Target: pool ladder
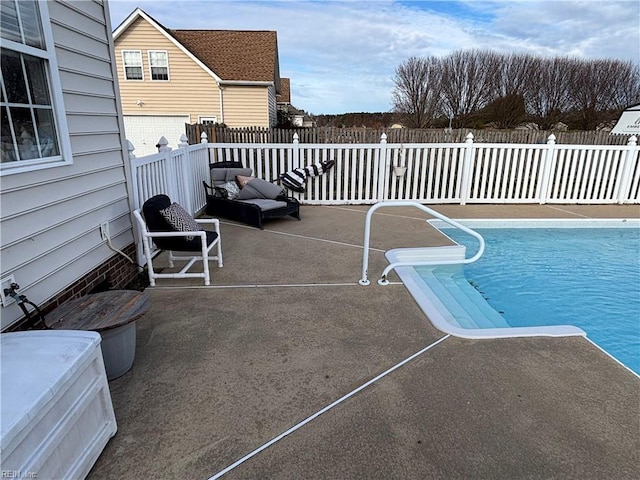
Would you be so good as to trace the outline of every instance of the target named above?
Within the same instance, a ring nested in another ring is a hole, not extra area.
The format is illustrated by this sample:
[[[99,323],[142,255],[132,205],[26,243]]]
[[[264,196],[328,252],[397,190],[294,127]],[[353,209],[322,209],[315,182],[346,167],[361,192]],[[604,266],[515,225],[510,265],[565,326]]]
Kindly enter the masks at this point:
[[[414,201],[386,201],[375,204],[368,210],[365,222],[364,245],[362,272],[362,276],[358,283],[364,286],[371,284],[368,278],[368,270],[370,239],[371,219],[376,210],[385,207],[415,207],[446,223],[463,231],[471,235],[477,239],[479,243],[479,248],[474,256],[460,260],[433,260],[411,261],[402,261],[394,262],[387,266],[383,271],[381,277],[377,283],[381,285],[388,285],[387,275],[394,269],[398,267],[409,266],[423,266],[436,265],[459,264],[468,264],[477,261],[483,254],[485,247],[485,243],[483,238],[480,234],[469,228],[447,217],[432,209]]]

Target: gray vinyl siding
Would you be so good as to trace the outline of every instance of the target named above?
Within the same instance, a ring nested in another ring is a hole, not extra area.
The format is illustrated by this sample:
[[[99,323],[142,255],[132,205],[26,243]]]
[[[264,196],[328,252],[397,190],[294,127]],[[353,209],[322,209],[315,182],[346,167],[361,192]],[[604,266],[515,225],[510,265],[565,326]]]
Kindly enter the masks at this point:
[[[112,30],[106,5],[99,1],[47,1],[58,64],[73,159],[73,164],[0,177],[1,232],[0,263],[3,278],[13,273],[22,293],[32,301],[41,305],[103,263],[114,254],[100,239],[99,224],[108,221],[114,247],[121,249],[134,243],[126,181],[124,139],[115,68],[112,64],[113,46],[111,35]],[[1,309],[2,329],[23,317],[16,303]]]
[[[269,87],[267,90],[267,96],[269,115],[269,127],[275,127],[277,123],[277,109],[276,94],[275,87]]]

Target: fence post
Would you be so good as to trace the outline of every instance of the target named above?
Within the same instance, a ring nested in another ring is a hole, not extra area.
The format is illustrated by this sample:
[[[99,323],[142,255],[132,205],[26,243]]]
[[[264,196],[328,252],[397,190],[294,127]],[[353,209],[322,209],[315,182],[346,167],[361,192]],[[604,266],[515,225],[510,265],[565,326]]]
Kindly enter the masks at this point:
[[[384,201],[387,197],[387,191],[388,187],[387,176],[388,172],[387,163],[387,136],[384,132],[380,138],[380,143],[378,167],[377,176],[378,174],[378,201]]]
[[[299,141],[299,136],[297,132],[293,134],[293,163],[292,168],[296,168],[300,167],[300,162]]]
[[[180,137],[178,145],[179,148],[185,148],[189,146],[188,139],[188,137],[184,134],[183,133]]]
[[[138,172],[136,162],[136,155],[134,154],[135,146],[128,140],[126,140],[129,161],[128,163],[130,171],[131,183],[131,190],[133,198],[133,202],[132,202],[134,209],[142,209],[142,203],[140,199],[140,195],[138,183]],[[139,234],[137,222],[132,213],[131,215],[134,233],[134,238],[136,245],[136,250],[137,264],[142,266],[146,265],[146,258],[144,254],[144,249],[142,239]]]
[[[133,204],[136,209],[141,207],[139,196],[138,184],[137,173],[137,167],[135,163],[136,155],[134,154],[135,146],[128,140],[126,140],[126,144],[128,153],[130,173],[132,182]]]
[[[617,182],[616,200],[619,204],[623,204],[626,199],[626,195],[629,190],[631,180],[631,175],[634,170],[632,167],[634,157],[637,161],[637,148],[632,148],[637,146],[637,137],[634,135],[628,139],[625,157],[623,161],[620,175]]]
[[[205,131],[203,131],[200,136],[200,143],[208,143],[208,139],[207,134]]]
[[[545,155],[543,161],[539,192],[540,196],[540,204],[545,204],[549,197],[549,190],[551,187],[551,178],[553,170],[553,164],[555,153],[556,135],[550,134],[547,140],[547,145],[545,149]]]
[[[465,151],[463,159],[462,174],[460,196],[460,204],[464,206],[471,195],[471,177],[475,156],[475,145],[473,140],[474,138],[473,133],[469,132],[465,138]]]
[[[168,141],[165,136],[161,136],[156,146],[158,148],[158,152],[163,152],[170,151],[171,149],[168,145]]]

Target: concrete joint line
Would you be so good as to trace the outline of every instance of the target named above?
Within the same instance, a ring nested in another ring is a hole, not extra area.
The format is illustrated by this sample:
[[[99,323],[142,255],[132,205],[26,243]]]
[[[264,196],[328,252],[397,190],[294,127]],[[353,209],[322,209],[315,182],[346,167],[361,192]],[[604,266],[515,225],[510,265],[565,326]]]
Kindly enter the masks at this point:
[[[590,217],[585,215],[574,212],[558,207],[550,205],[546,205],[547,208],[559,211],[583,218],[590,218]]]
[[[146,287],[149,289],[170,289],[174,290],[185,289],[228,289],[251,288],[297,288],[304,287],[302,288],[319,287],[340,287],[361,286],[356,282],[350,282],[346,283],[325,283],[303,284],[257,284],[235,285],[212,285],[206,286],[202,285],[186,286],[162,286]]]
[[[295,234],[266,229],[264,229],[261,231],[269,233],[303,239],[308,240],[312,240],[321,242],[356,248],[363,249],[362,245],[351,244],[349,243],[330,240],[314,237]],[[221,221],[220,223],[222,224],[240,227],[245,228],[255,229],[255,227],[248,226],[235,224]],[[370,247],[371,251],[385,252],[385,250]]]
[[[290,434],[294,432],[321,415],[381,379],[445,340],[451,336],[447,334],[421,350],[413,354],[387,370],[325,407],[264,444],[209,478],[209,480],[216,480],[243,463]]]

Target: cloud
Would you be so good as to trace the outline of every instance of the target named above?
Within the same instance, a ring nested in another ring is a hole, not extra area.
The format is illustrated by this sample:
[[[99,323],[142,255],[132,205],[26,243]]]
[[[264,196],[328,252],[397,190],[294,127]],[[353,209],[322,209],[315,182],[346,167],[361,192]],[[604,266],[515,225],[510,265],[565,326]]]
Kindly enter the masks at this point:
[[[281,76],[291,77],[292,103],[298,107],[316,114],[368,111],[388,111],[391,107],[394,73],[397,66],[411,56],[444,56],[454,51],[473,48],[490,49],[504,53],[523,52],[544,56],[571,55],[588,58],[617,58],[636,61],[640,58],[638,24],[640,5],[638,1],[489,1],[433,2],[381,0],[375,1],[160,1],[111,1],[109,5],[114,28],[138,6],[167,28],[180,29],[222,29],[277,30]]]

